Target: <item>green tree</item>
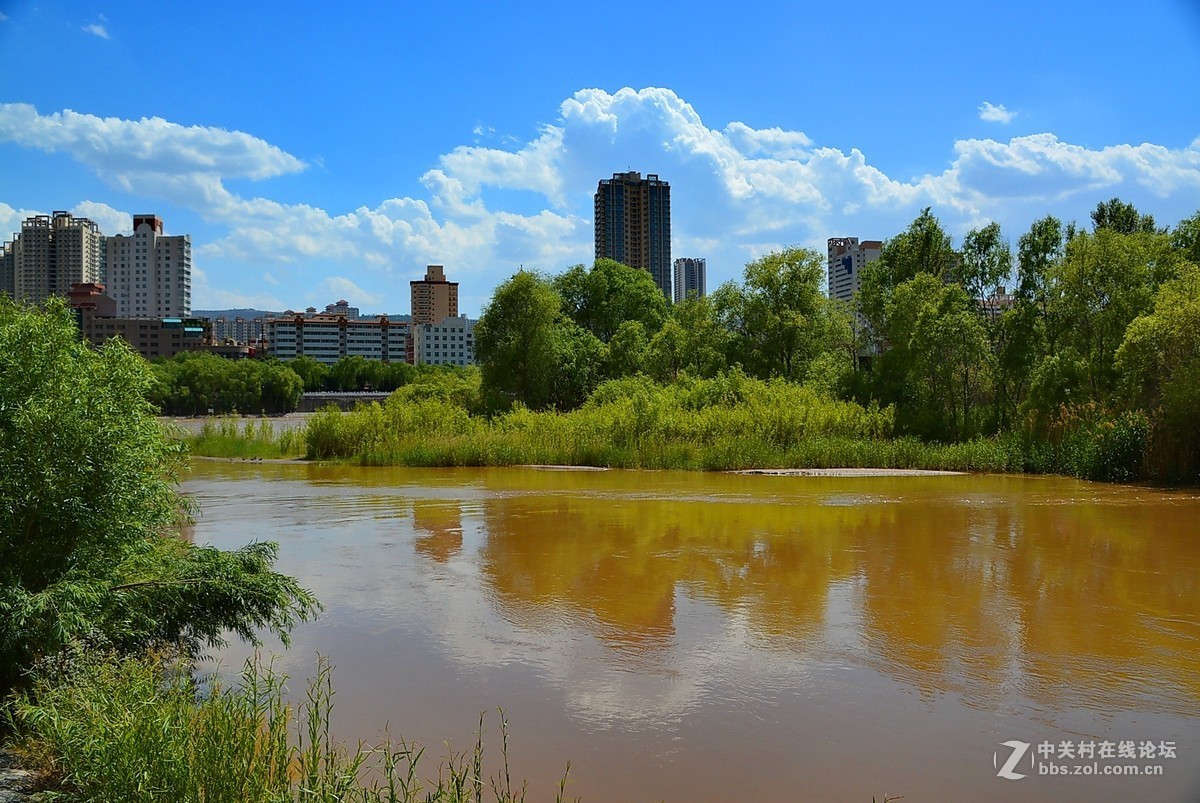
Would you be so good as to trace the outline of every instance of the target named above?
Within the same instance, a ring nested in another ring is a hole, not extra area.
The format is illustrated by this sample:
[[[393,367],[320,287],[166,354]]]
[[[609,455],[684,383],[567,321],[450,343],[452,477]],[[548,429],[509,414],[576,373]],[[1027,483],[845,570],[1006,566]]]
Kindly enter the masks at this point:
[[[645,328],[640,321],[625,321],[606,345],[604,374],[607,378],[612,379],[635,375],[645,368],[646,354],[649,343]]]
[[[1171,242],[1174,248],[1180,252],[1182,256],[1193,264],[1200,265],[1200,210],[1196,213],[1180,222],[1171,234]]]
[[[1140,233],[1122,234],[1112,228],[1102,227],[1093,234],[1081,232],[1068,242],[1063,260],[1050,271],[1049,340],[1057,350],[1072,348],[1087,364],[1087,398],[1102,402],[1114,393],[1117,376],[1113,358],[1125,335],[1126,328],[1134,318],[1150,310],[1158,286],[1175,274],[1180,258],[1165,235]]]
[[[810,362],[828,347],[835,314],[830,302],[821,291],[821,282],[824,275],[824,258],[812,249],[788,248],[781,251],[772,252],[746,265],[742,287],[728,283],[719,288],[711,302],[713,318],[735,338],[729,361],[741,363],[752,374],[762,378],[776,376],[798,381],[805,377]]]
[[[316,614],[317,601],[294,580],[270,570],[277,550],[273,544],[255,543],[233,553],[192,545],[174,535],[182,519],[181,501],[175,490],[176,474],[184,458],[181,446],[166,440],[145,394],[154,380],[147,363],[119,340],[95,350],[80,339],[71,314],[60,301],[41,309],[22,307],[0,297],[0,623],[0,695],[38,658],[84,639],[131,652],[162,644],[177,644],[190,651],[221,642],[228,631],[253,640],[259,628],[285,635],[294,622]]]
[[[1116,362],[1127,397],[1135,404],[1151,412],[1159,430],[1157,447],[1167,463],[1159,469],[1162,474],[1171,478],[1195,481],[1200,473],[1200,267],[1189,262],[1181,264],[1178,277],[1162,285],[1156,297],[1153,311],[1133,320],[1116,355]]]
[[[964,237],[960,259],[955,262],[950,274],[953,279],[963,286],[969,295],[978,302],[982,302],[1007,281],[1012,269],[1012,256],[1007,242],[1002,236],[999,224],[994,222],[980,229],[973,229]]]
[[[327,390],[326,386],[330,371],[328,366],[319,362],[310,355],[302,355],[286,363],[302,380],[304,392],[317,392]]]
[[[521,270],[499,286],[482,313],[475,330],[476,361],[481,371],[484,391],[494,405],[505,407],[518,400],[532,409],[543,409],[552,405],[560,346],[556,330],[560,317],[561,299],[550,283],[538,274]]]
[[[885,242],[879,259],[863,266],[858,297],[860,310],[877,340],[888,329],[887,312],[892,293],[899,285],[915,278],[920,274],[927,274],[942,280],[949,277],[958,257],[951,244],[951,239],[929,208],[925,208],[903,233]],[[886,343],[878,344],[886,349]]]
[[[616,334],[622,324],[628,321],[640,321],[649,336],[657,331],[668,315],[669,303],[647,271],[633,268],[609,259],[598,259],[590,270],[581,265],[574,266],[553,279],[553,286],[562,299],[562,312],[606,344]]]
[[[1157,232],[1154,217],[1141,214],[1132,204],[1123,202],[1115,197],[1107,201],[1099,203],[1090,215],[1096,232],[1106,228],[1119,234],[1132,234],[1139,233],[1152,234]]]

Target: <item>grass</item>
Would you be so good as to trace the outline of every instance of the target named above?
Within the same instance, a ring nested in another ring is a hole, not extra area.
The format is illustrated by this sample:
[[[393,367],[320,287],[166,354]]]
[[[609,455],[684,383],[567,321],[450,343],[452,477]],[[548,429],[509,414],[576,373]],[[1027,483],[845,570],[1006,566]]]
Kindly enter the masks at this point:
[[[477,740],[472,750],[447,755],[437,767],[436,779],[423,779],[424,751],[419,745],[387,736],[379,746],[349,748],[331,736],[330,721],[334,695],[330,665],[322,659],[299,707],[285,703],[286,677],[255,660],[248,662],[237,685],[197,682],[185,664],[168,657],[123,658],[77,654],[40,667],[33,689],[15,698],[11,714],[19,736],[18,748],[33,767],[50,776],[59,790],[50,794],[49,800],[202,803],[236,801],[250,803],[417,803],[481,803],[485,798],[500,803],[520,803],[526,797],[526,784],[514,787],[509,774],[507,721],[500,711],[500,768],[490,780],[484,777],[484,718],[481,714]],[[558,785],[556,801],[565,801],[566,772]]]
[[[184,437],[192,454],[201,456],[248,459],[302,458],[306,451],[304,426],[276,431],[269,420],[248,420],[242,425],[237,418],[206,419],[199,434]]]

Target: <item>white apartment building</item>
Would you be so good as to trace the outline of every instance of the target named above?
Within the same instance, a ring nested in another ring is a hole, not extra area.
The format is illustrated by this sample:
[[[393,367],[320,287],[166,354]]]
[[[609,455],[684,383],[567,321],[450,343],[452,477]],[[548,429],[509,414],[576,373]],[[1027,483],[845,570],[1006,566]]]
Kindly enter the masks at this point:
[[[66,298],[73,284],[97,282],[102,274],[103,256],[103,236],[95,223],[86,218],[76,218],[66,211],[55,211],[52,216],[42,215],[33,216],[22,222],[21,231],[10,244],[5,244],[5,255],[0,260],[0,290],[7,290],[15,299],[40,304],[54,294]]]
[[[706,258],[677,258],[673,264],[674,275],[673,277],[674,303],[679,303],[690,297],[698,298],[704,298],[706,294]]]
[[[854,302],[854,295],[860,288],[861,282],[860,271],[867,264],[880,258],[883,245],[881,241],[861,241],[856,237],[828,238],[828,292],[829,298],[850,303]]]
[[[387,362],[407,362],[409,347],[409,323],[405,321],[394,321],[385,316],[370,318],[354,318],[341,314],[319,313],[313,308],[304,313],[287,312],[277,317],[268,317],[263,323],[268,355],[285,360],[307,355],[324,364],[333,364],[343,357],[354,356]]]
[[[117,314],[121,316],[144,317],[188,317],[191,313],[191,243],[189,235],[164,236],[163,221],[155,215],[135,215],[133,219],[133,234],[107,237],[105,245],[105,273],[103,282],[109,295],[117,301]]]
[[[266,316],[249,318],[238,316],[232,318],[221,316],[211,320],[213,340],[219,343],[228,340],[232,340],[239,344],[246,344],[257,343],[264,337]]]
[[[464,366],[474,364],[474,321],[464,316],[447,316],[437,323],[413,324],[414,346],[414,362],[418,364],[455,365]]]

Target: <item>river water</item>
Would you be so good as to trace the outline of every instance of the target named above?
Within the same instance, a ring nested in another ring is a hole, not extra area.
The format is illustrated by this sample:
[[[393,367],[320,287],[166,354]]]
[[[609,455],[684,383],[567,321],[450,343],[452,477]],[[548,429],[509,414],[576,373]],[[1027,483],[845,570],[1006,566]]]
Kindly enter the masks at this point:
[[[975,476],[829,478],[658,472],[368,468],[196,461],[182,488],[200,504],[194,540],[230,549],[256,539],[280,542],[279,570],[298,576],[328,607],[319,620],[296,628],[290,651],[268,644],[298,693],[321,653],[335,664],[334,730],[347,741],[377,741],[385,728],[426,745],[430,758],[471,747],[480,712],[488,709],[488,756],[499,753],[497,705],[508,713],[512,775],[530,780],[530,801],[551,800],[566,763],[572,761],[567,793],[592,801],[872,800],[890,792],[910,801],[1200,801],[1200,495],[1039,477]],[[234,644],[219,657],[223,667],[237,669],[249,648]],[[1019,743],[1029,744],[1006,778],[998,777]]]

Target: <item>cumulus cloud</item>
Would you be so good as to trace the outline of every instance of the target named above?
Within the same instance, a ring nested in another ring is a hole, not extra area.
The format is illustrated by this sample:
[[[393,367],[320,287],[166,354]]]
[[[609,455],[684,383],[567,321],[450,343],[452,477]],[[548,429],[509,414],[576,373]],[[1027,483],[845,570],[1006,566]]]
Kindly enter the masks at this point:
[[[53,153],[64,153],[95,170],[100,176],[130,191],[149,193],[157,188],[157,181],[169,174],[180,174],[187,178],[210,177],[263,179],[303,170],[305,163],[277,147],[249,134],[212,127],[179,125],[157,117],[132,120],[99,117],[69,110],[43,115],[29,103],[0,104],[0,140]]]
[[[82,26],[82,30],[103,39],[109,39],[110,37],[104,25],[100,23],[93,23],[88,25]]]
[[[954,234],[989,219],[1020,229],[1048,211],[1070,219],[1103,198],[1118,195],[1137,204],[1155,198],[1154,213],[1165,220],[1191,213],[1200,187],[1200,138],[1182,149],[1146,143],[1093,148],[1062,141],[1050,132],[1002,139],[948,140],[946,161],[939,169],[917,176],[890,176],[850,143],[819,143],[800,130],[752,127],[738,120],[712,126],[685,100],[665,87],[621,90],[583,89],[561,102],[556,116],[527,141],[496,147],[464,145],[448,151],[422,175],[423,196],[365,200],[358,208],[337,210],[239,195],[225,185],[230,178],[265,179],[305,169],[305,162],[250,134],[203,126],[186,127],[157,118],[134,121],[63,112],[42,115],[26,104],[0,105],[0,140],[68,155],[123,191],[193,210],[224,233],[195,247],[207,266],[226,266],[231,286],[266,269],[305,297],[326,276],[353,282],[355,291],[322,287],[320,297],[354,297],[360,303],[379,303],[381,287],[403,288],[430,263],[444,263],[468,289],[463,299],[486,292],[520,265],[553,270],[592,259],[591,198],[599,179],[629,169],[657,173],[672,184],[673,253],[708,257],[712,282],[739,274],[742,264],[770,249],[797,243],[821,247],[828,236],[887,237],[902,229],[923,206],[932,206]],[[19,219],[15,210],[0,205],[0,223]],[[981,113],[1015,114],[986,102]],[[392,290],[383,299],[394,305],[405,293]],[[116,219],[122,212],[98,210],[95,217]]]
[[[1017,112],[1011,112],[1005,108],[1004,104],[994,105],[986,101],[979,107],[979,113],[980,119],[990,122],[998,122],[1004,124],[1011,122],[1017,116]]]
[[[117,209],[107,204],[88,200],[80,203],[70,210],[74,216],[88,218],[97,224],[101,232],[107,236],[122,234],[132,234],[132,213]]]
[[[347,300],[351,305],[360,307],[370,304],[379,304],[382,300],[380,296],[362,289],[351,280],[342,276],[333,276],[325,279],[319,284],[314,292],[308,295],[310,302],[319,307],[340,300]]]

